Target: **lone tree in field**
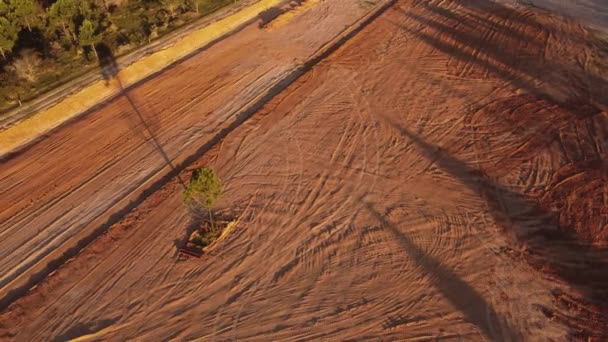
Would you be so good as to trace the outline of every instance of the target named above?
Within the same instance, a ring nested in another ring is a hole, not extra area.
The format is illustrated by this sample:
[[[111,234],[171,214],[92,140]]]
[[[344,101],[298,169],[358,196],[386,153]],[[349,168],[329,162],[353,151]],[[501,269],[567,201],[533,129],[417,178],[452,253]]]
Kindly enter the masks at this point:
[[[212,210],[215,205],[221,196],[222,192],[221,182],[217,174],[210,168],[205,167],[195,170],[189,183],[183,193],[183,198],[186,205],[191,206],[194,204],[196,207],[201,206],[207,209],[212,229],[215,229],[214,226],[212,214]]]

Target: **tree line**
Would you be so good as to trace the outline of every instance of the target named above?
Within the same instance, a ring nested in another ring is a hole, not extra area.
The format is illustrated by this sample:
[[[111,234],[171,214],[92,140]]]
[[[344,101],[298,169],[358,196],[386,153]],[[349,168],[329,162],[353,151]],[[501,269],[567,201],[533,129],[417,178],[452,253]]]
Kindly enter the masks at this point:
[[[210,0],[56,0],[49,4],[45,1],[29,0],[0,0],[0,56],[7,59],[7,54],[11,52],[19,37],[19,33],[23,30],[31,31],[35,28],[41,31],[48,42],[59,42],[65,49],[74,46],[94,48],[95,44],[100,43],[105,35],[111,36],[110,42],[115,46],[127,43],[138,43],[152,38],[159,28],[166,28],[175,20],[185,13],[190,12],[200,14],[201,9],[214,9],[226,1]]]
[[[10,97],[6,93],[15,91],[28,85],[31,89],[36,81],[38,89],[42,80],[47,85],[67,74],[92,62],[97,57],[99,44],[102,44],[114,53],[120,54],[145,44],[159,36],[191,20],[211,12],[234,0],[0,0],[0,109],[6,107],[2,102]]]

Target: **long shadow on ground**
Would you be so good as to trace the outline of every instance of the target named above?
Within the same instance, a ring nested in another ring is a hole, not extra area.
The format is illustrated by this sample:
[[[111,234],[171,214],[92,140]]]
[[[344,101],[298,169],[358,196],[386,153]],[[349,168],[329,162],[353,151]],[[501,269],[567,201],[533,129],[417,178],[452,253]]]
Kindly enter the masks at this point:
[[[561,229],[554,213],[546,212],[532,200],[491,181],[482,172],[443,152],[437,147],[426,142],[405,128],[388,119],[383,118],[405,138],[413,142],[424,155],[435,162],[438,167],[456,178],[486,201],[495,221],[520,244],[525,244],[529,253],[527,260],[538,266],[548,265],[559,277],[578,289],[586,298],[595,302],[605,301],[608,295],[608,251],[596,249],[588,244],[580,242],[574,234],[566,229]],[[464,286],[458,286],[459,290],[476,298],[472,292]],[[600,331],[593,332],[607,337],[605,327]],[[446,276],[445,281],[452,280],[453,276]],[[470,314],[471,318],[476,320],[480,318]],[[548,313],[547,308],[540,308],[543,312]],[[454,306],[459,307],[456,301]]]
[[[563,59],[558,62],[549,56],[545,56],[545,47],[556,37],[564,40],[565,45],[571,45],[575,48],[595,44],[606,53],[607,47],[598,42],[586,41],[590,38],[578,33],[561,32],[559,27],[552,27],[540,22],[532,15],[525,15],[520,11],[492,2],[476,0],[453,0],[446,3],[458,9],[454,10],[444,5],[438,5],[433,2],[424,2],[420,5],[428,15],[397,9],[405,16],[422,25],[426,29],[416,32],[404,25],[400,25],[403,30],[413,33],[416,37],[460,62],[473,64],[486,70],[492,75],[508,81],[547,102],[558,106],[572,116],[567,118],[582,118],[599,113],[608,108],[608,84],[604,77],[586,68],[587,61],[578,59],[586,57],[577,55],[575,60],[570,60],[565,64]],[[580,51],[570,51],[570,55]]]
[[[395,238],[407,254],[425,274],[434,287],[458,310],[462,313],[468,322],[478,327],[483,335],[490,340],[515,341],[522,339],[519,333],[512,328],[477,291],[452,271],[437,260],[420,249],[406,234],[402,233],[396,225],[388,220],[385,215],[377,211],[372,203],[362,200],[364,206]]]
[[[166,165],[170,167],[173,172],[177,174],[178,179],[182,187],[185,187],[184,182],[176,171],[174,165],[156,136],[155,131],[155,125],[158,130],[158,115],[151,113],[145,113],[140,110],[135,101],[134,97],[129,89],[126,89],[118,76],[119,68],[115,58],[110,48],[106,45],[102,43],[97,46],[98,56],[98,61],[102,76],[106,81],[106,85],[109,85],[109,81],[113,78],[117,80],[120,89],[118,97],[123,96],[129,103],[136,117],[132,117],[129,112],[126,118],[135,132],[141,136],[145,140],[149,139],[153,146],[162,157]],[[146,136],[146,132],[149,137]]]
[[[545,20],[531,12],[517,10],[489,1],[473,0],[419,1],[410,11],[396,6],[406,20],[394,25],[440,52],[449,56],[448,68],[460,77],[473,79],[494,77],[525,91],[525,95],[513,96],[490,108],[475,108],[464,118],[467,123],[474,114],[489,122],[502,122],[503,129],[519,139],[525,149],[502,160],[496,167],[504,172],[520,166],[525,161],[552,145],[562,146],[562,159],[565,164],[578,168],[593,170],[594,180],[601,185],[608,182],[608,167],[605,154],[592,143],[577,142],[577,125],[582,125],[596,115],[605,115],[608,110],[608,83],[605,77],[606,67],[594,65],[595,61],[588,55],[587,50],[597,52],[600,56],[608,56],[606,45],[594,40],[579,27],[574,26],[572,31],[556,24],[559,20]],[[577,331],[575,337],[598,336],[608,339],[608,250],[581,239],[575,230],[582,225],[605,226],[607,218],[601,203],[594,203],[583,222],[576,222],[550,209],[536,198],[517,193],[491,181],[489,176],[444,153],[437,161],[437,165],[459,179],[486,200],[497,222],[519,243],[527,247],[527,260],[538,268],[548,272],[575,288],[599,310],[578,315],[571,326],[583,326],[594,331]],[[438,150],[395,122],[390,122],[404,137],[411,140],[429,157]],[[590,324],[586,321],[599,319],[601,321]]]

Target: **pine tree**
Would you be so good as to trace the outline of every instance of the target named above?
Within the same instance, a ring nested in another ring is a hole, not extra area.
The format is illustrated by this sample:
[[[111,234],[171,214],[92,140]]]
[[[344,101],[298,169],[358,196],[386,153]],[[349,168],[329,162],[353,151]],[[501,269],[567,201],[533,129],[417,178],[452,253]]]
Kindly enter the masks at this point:
[[[6,52],[10,52],[14,46],[16,41],[17,41],[19,29],[15,24],[4,16],[0,17],[0,54],[4,58],[6,58]]]
[[[85,19],[80,27],[78,38],[80,46],[91,46],[96,57],[98,57],[95,45],[101,42],[102,37],[101,34],[95,34],[96,29],[95,25],[89,20]]]
[[[48,12],[50,24],[55,27],[60,27],[66,36],[71,37],[73,41],[78,41],[75,33],[75,26],[74,21],[75,17],[79,14],[79,0],[58,0],[49,8]]]
[[[40,8],[37,3],[33,0],[10,0],[9,5],[10,10],[15,19],[15,22],[21,26],[27,27],[30,32],[33,26],[37,24],[40,11]]]
[[[222,187],[220,178],[213,169],[206,167],[194,171],[190,182],[183,192],[183,199],[185,204],[189,206],[194,206],[195,211],[202,207],[207,209],[211,226],[214,230],[214,222],[212,212],[213,208],[222,195]]]

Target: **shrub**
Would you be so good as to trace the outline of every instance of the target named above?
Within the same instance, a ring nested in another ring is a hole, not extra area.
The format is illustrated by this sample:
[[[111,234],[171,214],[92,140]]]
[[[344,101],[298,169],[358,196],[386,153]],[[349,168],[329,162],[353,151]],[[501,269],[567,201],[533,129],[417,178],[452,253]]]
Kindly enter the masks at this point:
[[[11,67],[18,77],[19,78],[28,82],[29,83],[34,83],[37,81],[39,72],[39,67],[42,61],[39,55],[33,50],[28,49],[22,51],[19,58],[18,58],[13,62]]]

